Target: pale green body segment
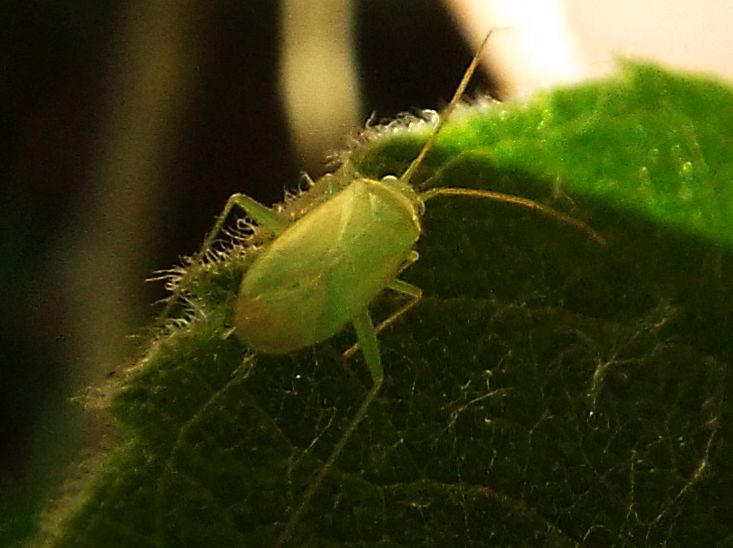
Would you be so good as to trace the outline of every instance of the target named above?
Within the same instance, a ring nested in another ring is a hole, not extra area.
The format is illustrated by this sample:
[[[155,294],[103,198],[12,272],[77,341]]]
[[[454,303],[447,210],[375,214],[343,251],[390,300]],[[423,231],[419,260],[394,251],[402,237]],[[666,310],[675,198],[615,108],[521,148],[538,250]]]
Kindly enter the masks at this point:
[[[396,181],[384,182],[366,179],[357,179],[290,225],[262,250],[244,275],[235,309],[234,322],[237,336],[256,351],[278,354],[288,353],[326,340],[352,322],[397,275],[405,265],[420,234],[421,203],[415,192]]]

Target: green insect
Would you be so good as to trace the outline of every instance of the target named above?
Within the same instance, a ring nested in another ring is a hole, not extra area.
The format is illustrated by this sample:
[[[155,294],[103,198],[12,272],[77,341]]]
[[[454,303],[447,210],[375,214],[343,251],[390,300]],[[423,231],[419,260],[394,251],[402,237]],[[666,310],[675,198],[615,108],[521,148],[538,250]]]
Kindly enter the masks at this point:
[[[439,196],[466,196],[506,202],[533,209],[579,228],[601,244],[604,239],[586,224],[553,209],[521,197],[483,190],[443,187],[420,191],[411,185],[411,180],[433,144],[438,134],[463,94],[489,38],[489,32],[468,66],[449,104],[445,107],[428,139],[417,156],[400,177],[388,176],[380,180],[357,177],[345,184],[333,175],[327,175],[317,181],[308,192],[282,209],[270,209],[242,193],[231,196],[204,244],[199,260],[212,243],[233,208],[241,208],[267,237],[243,277],[234,311],[234,332],[241,341],[258,353],[285,354],[325,341],[350,324],[354,327],[357,343],[343,354],[348,357],[361,350],[373,384],[327,460],[307,489],[298,508],[292,513],[275,545],[282,545],[288,540],[313,496],[377,396],[384,379],[377,334],[418,303],[422,295],[421,289],[398,278],[399,273],[419,259],[414,247],[421,234],[421,219],[427,201]],[[385,288],[409,297],[409,301],[376,327],[371,320],[368,307]]]

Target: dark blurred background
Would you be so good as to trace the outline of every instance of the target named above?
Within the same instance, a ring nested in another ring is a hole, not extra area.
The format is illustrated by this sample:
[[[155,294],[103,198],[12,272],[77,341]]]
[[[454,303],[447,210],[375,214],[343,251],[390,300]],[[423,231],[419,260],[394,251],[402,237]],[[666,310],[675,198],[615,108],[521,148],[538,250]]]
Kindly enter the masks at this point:
[[[33,530],[35,518],[73,470],[81,448],[92,446],[102,430],[90,413],[68,399],[87,386],[97,384],[132,358],[141,341],[135,338],[155,314],[154,302],[164,296],[162,284],[144,282],[154,271],[178,263],[180,256],[194,252],[231,192],[245,192],[267,204],[282,198],[284,188],[295,186],[304,167],[317,177],[328,149],[307,156],[294,150],[278,84],[283,5],[273,0],[185,2],[170,1],[6,0],[0,9],[0,107],[2,111],[0,250],[0,296],[4,311],[0,333],[0,546],[8,546]],[[464,43],[440,1],[364,0],[351,4],[350,24],[360,101],[353,124],[358,128],[372,112],[381,119],[414,107],[439,108],[449,99],[472,52]],[[322,39],[339,34],[338,21],[321,29]],[[339,147],[344,134],[328,148]]]

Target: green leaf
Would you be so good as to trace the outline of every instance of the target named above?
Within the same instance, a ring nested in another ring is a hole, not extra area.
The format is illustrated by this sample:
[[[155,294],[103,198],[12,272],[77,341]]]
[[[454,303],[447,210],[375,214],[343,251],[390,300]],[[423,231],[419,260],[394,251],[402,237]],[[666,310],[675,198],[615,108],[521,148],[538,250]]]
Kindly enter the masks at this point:
[[[731,357],[733,234],[728,220],[733,212],[733,162],[729,153],[733,132],[733,92],[718,83],[629,63],[617,79],[541,94],[525,104],[478,104],[454,114],[419,173],[424,184],[484,188],[530,197],[585,221],[608,240],[602,247],[572,226],[515,206],[464,197],[438,198],[427,203],[419,261],[402,276],[425,290],[423,302],[378,336],[387,378],[382,391],[307,508],[290,541],[290,545],[407,546],[518,545],[733,546],[733,457]],[[125,373],[109,402],[122,439],[99,463],[87,488],[50,517],[45,542],[53,546],[271,546],[372,384],[359,355],[344,369],[339,355],[355,341],[349,329],[316,348],[281,357],[249,354],[230,333],[230,314],[248,257],[237,249],[225,260],[189,268],[181,281],[192,305],[187,321],[161,329],[135,367]],[[401,173],[423,144],[430,126],[403,121],[373,135],[343,157],[342,175],[356,170],[369,177]],[[401,301],[386,294],[371,309],[379,320]]]

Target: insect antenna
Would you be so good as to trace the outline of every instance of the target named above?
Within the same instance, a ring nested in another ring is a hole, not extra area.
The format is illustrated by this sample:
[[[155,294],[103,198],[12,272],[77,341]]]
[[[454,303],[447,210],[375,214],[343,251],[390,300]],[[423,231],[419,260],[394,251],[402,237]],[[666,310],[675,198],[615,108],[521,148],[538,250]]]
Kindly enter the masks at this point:
[[[567,224],[585,233],[600,246],[606,246],[606,239],[586,223],[576,218],[559,211],[551,207],[523,197],[500,192],[478,189],[446,187],[440,187],[425,191],[419,194],[420,198],[424,202],[439,196],[466,196],[508,203],[533,210]]]
[[[585,233],[600,246],[604,246],[606,242],[604,238],[587,224],[580,220],[547,206],[526,198],[494,191],[462,188],[442,187],[424,191],[419,194],[423,202],[438,196],[467,196],[509,203],[537,211],[547,216],[569,225]],[[409,185],[417,170],[433,146],[437,136],[464,94],[492,34],[498,30],[507,30],[509,27],[497,27],[489,30],[475,53],[463,75],[450,101],[439,114],[438,121],[416,157],[409,165],[399,180]]]
[[[400,178],[402,182],[409,184],[420,165],[432,147],[445,122],[449,119],[452,112],[465,92],[466,88],[472,77],[480,61],[483,52],[494,30],[500,30],[495,28],[488,31],[464,73],[450,101],[439,114],[437,122],[430,135],[416,157],[410,164],[406,170]]]

